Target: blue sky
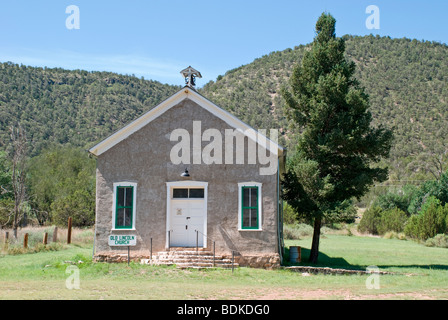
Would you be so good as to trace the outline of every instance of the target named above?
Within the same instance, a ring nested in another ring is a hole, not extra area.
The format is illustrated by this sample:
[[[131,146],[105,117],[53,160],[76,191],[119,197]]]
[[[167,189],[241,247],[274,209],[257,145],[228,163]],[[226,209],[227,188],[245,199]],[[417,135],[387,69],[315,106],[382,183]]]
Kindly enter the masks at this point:
[[[316,0],[312,1],[290,0],[221,0],[160,1],[148,0],[109,1],[98,0],[82,1],[70,0],[10,1],[0,0],[0,62],[10,61],[24,65],[56,67],[94,71],[110,71],[125,74],[130,74],[166,83],[182,85],[184,81],[178,72],[189,65],[201,71],[204,78],[197,81],[200,86],[229,70],[251,62],[255,59],[271,52],[309,43],[313,40],[315,23],[322,12],[330,12],[337,20],[336,30],[338,37],[345,34],[360,35],[377,34],[394,38],[407,38],[448,43],[448,28],[445,21],[448,11],[448,0],[415,1],[411,0]],[[380,11],[380,29],[368,29],[365,22],[371,14],[365,13],[368,5],[376,5]],[[66,8],[72,4],[79,8],[80,28],[69,30],[66,26],[66,21],[70,14],[66,13]]]

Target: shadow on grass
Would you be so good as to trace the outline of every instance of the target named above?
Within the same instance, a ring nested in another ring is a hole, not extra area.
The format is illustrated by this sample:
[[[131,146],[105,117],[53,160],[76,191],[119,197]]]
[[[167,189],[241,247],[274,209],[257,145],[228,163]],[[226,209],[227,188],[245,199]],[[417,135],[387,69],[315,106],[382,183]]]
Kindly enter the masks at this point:
[[[301,262],[294,263],[290,261],[290,251],[289,247],[285,247],[285,252],[283,258],[283,266],[307,266],[324,267],[345,269],[352,270],[361,270],[365,271],[369,265],[357,265],[351,264],[341,257],[331,257],[322,252],[319,252],[318,263],[314,264],[309,263],[310,249],[305,248],[301,247]],[[433,264],[431,265],[413,265],[377,265],[375,266],[381,269],[394,268],[418,268],[430,270],[448,270],[448,265]]]
[[[312,266],[320,267],[341,268],[355,270],[366,270],[361,266],[352,265],[347,262],[344,258],[340,257],[330,257],[323,252],[319,252],[318,263]],[[290,247],[285,247],[284,261],[283,266],[307,266],[312,265],[307,261],[309,261],[310,249],[305,248],[301,247],[301,262],[294,263],[290,261]]]

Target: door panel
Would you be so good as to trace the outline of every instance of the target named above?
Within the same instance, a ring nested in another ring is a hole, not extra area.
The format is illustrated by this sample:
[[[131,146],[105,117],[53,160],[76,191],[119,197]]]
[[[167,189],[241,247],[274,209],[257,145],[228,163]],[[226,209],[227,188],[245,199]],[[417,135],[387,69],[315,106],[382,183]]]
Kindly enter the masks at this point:
[[[199,200],[181,200],[171,199],[171,215],[170,219],[171,223],[171,230],[172,230],[170,238],[171,246],[192,247],[196,246],[196,230],[200,231],[198,239],[198,245],[203,247],[204,220],[205,202],[203,199]]]

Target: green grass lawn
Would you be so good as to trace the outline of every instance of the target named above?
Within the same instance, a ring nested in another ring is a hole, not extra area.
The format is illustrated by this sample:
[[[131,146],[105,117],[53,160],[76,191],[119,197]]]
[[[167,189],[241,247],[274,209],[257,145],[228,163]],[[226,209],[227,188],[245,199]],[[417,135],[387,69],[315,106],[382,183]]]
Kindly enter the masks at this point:
[[[444,248],[427,247],[421,244],[411,241],[392,239],[335,235],[321,236],[320,246],[319,265],[322,266],[335,267],[351,269],[365,269],[369,266],[373,265],[378,267],[383,271],[410,273],[414,272],[426,274],[430,270],[448,271],[448,250]],[[309,255],[309,249],[311,246],[311,238],[307,238],[299,241],[293,240],[284,241],[287,248],[292,245],[303,246],[302,250],[304,265]],[[285,258],[289,259],[289,255]]]
[[[366,237],[326,235],[321,239],[320,250],[320,266],[365,270],[369,266],[377,266],[383,271],[397,272],[392,275],[379,275],[380,289],[366,289],[366,282],[370,275],[308,275],[283,269],[277,270],[268,270],[245,268],[237,268],[233,274],[231,270],[220,269],[200,270],[180,270],[173,267],[155,267],[136,263],[122,264],[92,263],[92,246],[84,244],[80,246],[71,245],[60,251],[46,251],[30,254],[0,256],[0,299],[154,299],[158,300],[185,299],[233,299],[244,300],[267,299],[442,299],[448,299],[448,249],[438,248],[429,248],[411,241]],[[66,288],[66,281],[72,275],[66,272],[72,261],[79,269],[80,289],[70,289]],[[303,258],[306,259],[311,245],[311,238],[295,241],[286,241],[287,248],[292,245],[303,246]]]

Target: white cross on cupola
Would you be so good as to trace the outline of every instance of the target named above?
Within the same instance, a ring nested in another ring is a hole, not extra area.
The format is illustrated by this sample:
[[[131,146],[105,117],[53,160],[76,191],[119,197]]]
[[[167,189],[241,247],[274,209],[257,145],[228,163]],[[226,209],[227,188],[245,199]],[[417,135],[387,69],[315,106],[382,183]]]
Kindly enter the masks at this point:
[[[185,79],[186,86],[195,89],[196,83],[196,78],[202,78],[202,76],[200,72],[190,66],[180,72],[183,76]]]

